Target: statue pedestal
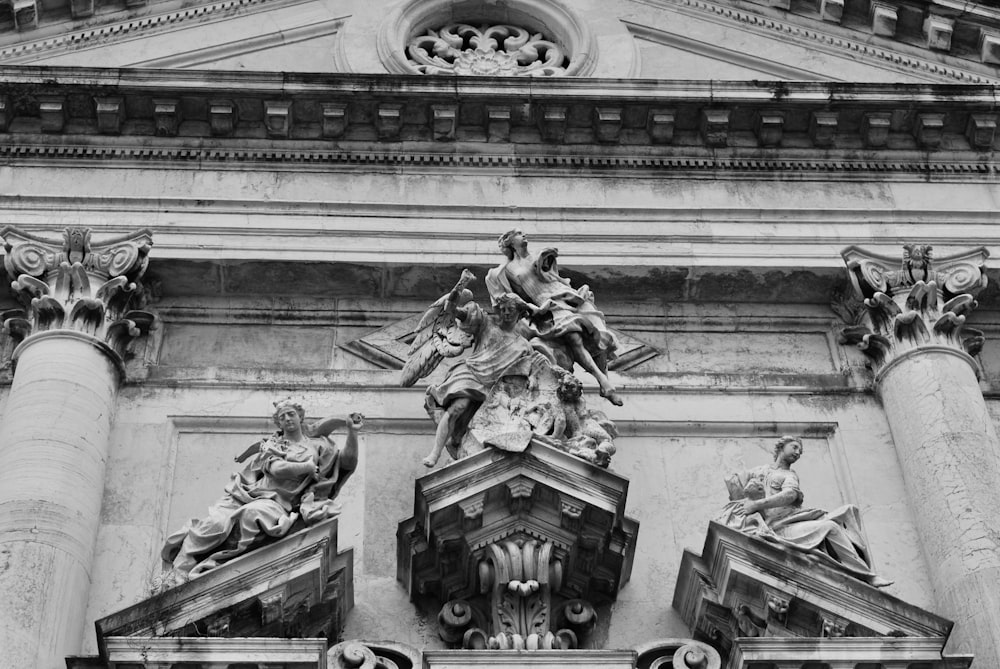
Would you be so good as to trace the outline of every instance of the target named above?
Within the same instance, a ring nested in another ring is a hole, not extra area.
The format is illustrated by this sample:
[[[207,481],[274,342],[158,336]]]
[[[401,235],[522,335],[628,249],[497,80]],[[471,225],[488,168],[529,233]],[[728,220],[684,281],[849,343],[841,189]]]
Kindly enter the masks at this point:
[[[942,653],[953,625],[950,621],[893,597],[841,571],[818,562],[809,555],[747,535],[714,522],[710,524],[701,557],[685,550],[672,604],[691,628],[695,640],[706,642],[720,652],[729,669],[742,669],[763,663],[784,667],[801,667],[819,660],[834,666],[861,666],[870,663],[888,666],[896,661],[905,666],[915,662],[933,669],[965,669],[972,663],[972,655],[946,656]]]
[[[397,577],[414,601],[428,599],[439,609],[439,633],[448,644],[467,649],[562,651],[585,646],[585,637],[596,620],[595,607],[612,602],[629,578],[639,524],[624,515],[628,480],[545,444],[532,442],[525,451],[516,453],[488,449],[467,457],[417,480],[414,517],[400,523],[397,533]]]
[[[222,662],[226,665],[270,661],[282,666],[323,669],[326,665],[326,650],[337,641],[347,613],[353,606],[353,550],[337,552],[337,519],[329,519],[230,561],[190,581],[102,619],[96,622],[100,658],[71,658],[69,669],[100,667],[136,666],[136,653],[145,649],[155,662],[166,667],[189,663]]]

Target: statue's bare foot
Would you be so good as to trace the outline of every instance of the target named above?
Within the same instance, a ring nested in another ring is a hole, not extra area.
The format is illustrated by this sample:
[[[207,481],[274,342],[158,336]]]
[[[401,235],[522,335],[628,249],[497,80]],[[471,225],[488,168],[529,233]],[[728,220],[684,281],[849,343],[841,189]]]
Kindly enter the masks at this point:
[[[877,588],[883,588],[892,585],[894,581],[889,580],[877,575],[875,575],[869,580],[869,584]]]
[[[614,405],[619,406],[623,406],[623,401],[617,392],[613,387],[609,387],[600,389],[600,395],[605,398]]]

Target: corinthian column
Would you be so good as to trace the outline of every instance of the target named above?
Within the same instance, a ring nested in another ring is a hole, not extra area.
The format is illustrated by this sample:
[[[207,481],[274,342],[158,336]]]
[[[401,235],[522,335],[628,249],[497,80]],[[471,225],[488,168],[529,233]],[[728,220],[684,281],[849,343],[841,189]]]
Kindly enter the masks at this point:
[[[65,656],[80,653],[104,483],[105,463],[117,389],[124,375],[124,357],[131,339],[152,324],[152,315],[140,310],[143,292],[138,280],[145,269],[152,238],[147,230],[92,245],[89,229],[67,228],[63,240],[48,240],[7,227],[0,232],[5,242],[4,266],[13,280],[12,289],[25,305],[26,312],[4,314],[6,331],[20,341],[14,352],[15,373],[0,428],[0,645],[3,665],[25,669],[52,669],[65,666]]]
[[[909,498],[916,517],[940,612],[957,622],[948,650],[976,653],[976,666],[1000,667],[1000,443],[976,378],[979,368],[973,357],[983,345],[982,333],[964,327],[966,316],[977,304],[974,297],[986,284],[983,266],[988,251],[982,248],[963,254],[932,260],[930,246],[906,245],[902,260],[872,254],[851,246],[843,252],[853,286],[865,302],[865,324],[845,329],[841,342],[855,344],[871,357],[875,374],[875,386],[888,419]]]

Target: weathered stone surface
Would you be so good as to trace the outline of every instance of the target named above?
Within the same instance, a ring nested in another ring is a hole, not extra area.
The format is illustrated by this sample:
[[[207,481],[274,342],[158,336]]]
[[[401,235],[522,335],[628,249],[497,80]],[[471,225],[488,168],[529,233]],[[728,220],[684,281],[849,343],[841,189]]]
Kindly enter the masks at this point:
[[[910,499],[922,528],[923,545],[942,612],[956,618],[957,626],[950,648],[955,652],[976,653],[977,660],[999,653],[987,640],[1000,638],[1000,619],[994,613],[1000,600],[1000,547],[997,543],[997,519],[993,509],[1000,501],[997,483],[1000,479],[1000,443],[971,366],[958,354],[947,351],[926,351],[886,370],[877,387],[889,421]],[[967,602],[976,602],[977,614],[967,613]]]
[[[701,556],[685,550],[673,604],[697,635],[709,640],[731,667],[745,667],[747,663],[763,660],[801,664],[818,655],[832,660],[885,661],[894,649],[918,650],[934,667],[969,666],[973,657],[944,651],[952,622],[887,595],[843,573],[772,542],[748,536],[716,523],[710,524]],[[769,643],[756,643],[759,638],[779,637]],[[903,639],[888,644],[886,637]],[[845,651],[855,655],[842,656]]]
[[[19,369],[9,393],[0,430],[0,456],[6,464],[0,471],[0,530],[5,569],[0,570],[0,641],[7,659],[17,665],[47,667],[61,664],[65,656],[79,652],[85,627],[84,615],[89,597],[94,547],[97,540],[111,424],[119,373],[109,356],[81,334],[48,332],[36,335],[20,348]]]

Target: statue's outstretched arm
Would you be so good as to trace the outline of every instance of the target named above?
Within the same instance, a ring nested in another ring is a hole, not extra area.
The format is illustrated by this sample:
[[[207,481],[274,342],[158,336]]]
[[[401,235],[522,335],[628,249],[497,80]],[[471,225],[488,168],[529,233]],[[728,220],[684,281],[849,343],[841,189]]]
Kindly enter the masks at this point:
[[[341,450],[340,455],[339,464],[341,468],[348,471],[352,471],[356,468],[358,460],[358,448],[357,433],[363,426],[363,415],[356,413],[350,415],[351,421],[347,425],[347,433],[344,446]]]
[[[344,427],[348,424],[348,420],[344,418],[336,417],[331,416],[312,423],[308,427],[307,435],[311,437],[327,437],[335,430]]]

